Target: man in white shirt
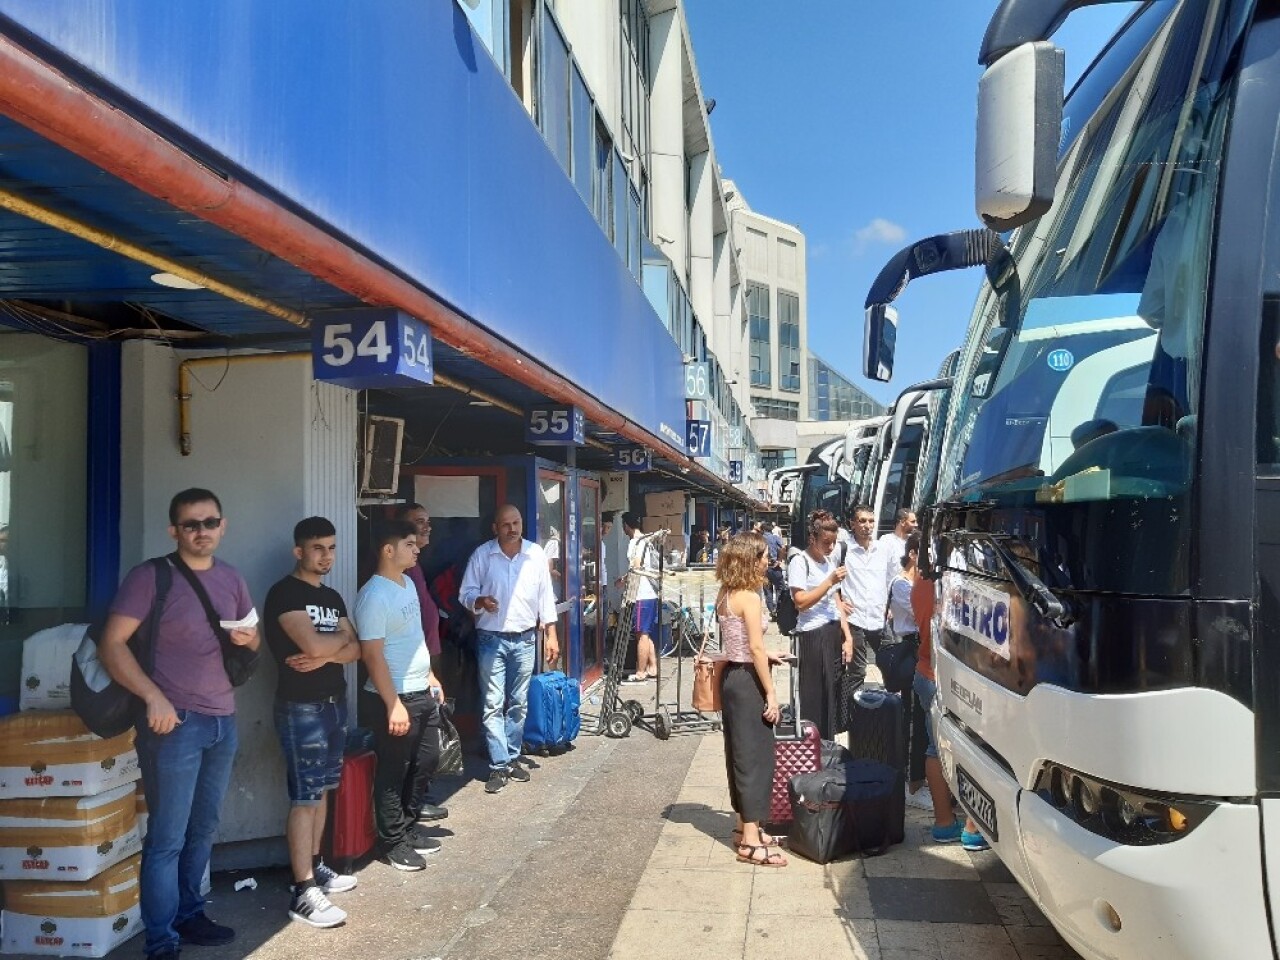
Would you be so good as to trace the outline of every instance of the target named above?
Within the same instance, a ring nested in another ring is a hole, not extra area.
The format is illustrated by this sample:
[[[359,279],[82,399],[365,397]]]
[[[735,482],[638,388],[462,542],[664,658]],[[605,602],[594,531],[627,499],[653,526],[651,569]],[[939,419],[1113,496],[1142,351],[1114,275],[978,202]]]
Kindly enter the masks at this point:
[[[864,680],[871,651],[879,652],[884,635],[889,583],[899,570],[893,561],[893,551],[881,541],[874,540],[875,514],[869,505],[857,505],[852,512],[852,541],[849,545],[844,563],[846,574],[842,584],[843,597],[855,643],[851,667],[859,684]]]
[[[911,534],[917,530],[917,519],[914,511],[907,509],[900,509],[896,515],[896,524],[894,530],[881,536],[878,541],[881,545],[890,551],[892,560],[889,574],[891,580],[902,568],[902,558],[905,552],[907,541]]]
[[[542,629],[544,662],[551,665],[559,658],[554,594],[546,554],[537,544],[522,538],[523,522],[519,510],[509,503],[498,509],[493,527],[496,538],[478,547],[469,560],[459,590],[459,602],[476,614],[479,678],[484,701],[483,724],[490,760],[490,776],[484,790],[494,795],[512,779],[526,783],[531,778],[521,752],[529,686],[534,666],[536,634]]]
[[[659,609],[658,593],[655,585],[656,567],[652,554],[651,543],[640,530],[640,520],[635,514],[628,512],[622,515],[623,530],[629,541],[627,555],[630,573],[639,577],[635,599],[632,627],[637,639],[636,671],[623,682],[644,682],[657,676],[657,659],[651,635],[657,624]]]

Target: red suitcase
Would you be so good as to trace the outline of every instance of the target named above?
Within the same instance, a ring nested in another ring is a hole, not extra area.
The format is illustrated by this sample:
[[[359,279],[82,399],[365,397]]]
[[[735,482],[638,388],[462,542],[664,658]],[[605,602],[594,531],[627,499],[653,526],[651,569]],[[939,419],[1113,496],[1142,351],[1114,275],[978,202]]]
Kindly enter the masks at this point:
[[[348,872],[354,862],[369,853],[377,842],[373,813],[372,796],[376,759],[375,752],[367,750],[347,755],[344,759],[339,786],[333,793],[333,805],[330,818],[330,843],[326,858],[339,872]]]
[[[814,772],[821,769],[821,741],[818,729],[811,722],[800,720],[798,707],[797,686],[798,661],[792,660],[789,666],[791,694],[791,717],[789,722],[775,725],[775,769],[771,794],[770,823],[786,826],[792,822],[793,816],[788,786],[791,778],[798,774]]]

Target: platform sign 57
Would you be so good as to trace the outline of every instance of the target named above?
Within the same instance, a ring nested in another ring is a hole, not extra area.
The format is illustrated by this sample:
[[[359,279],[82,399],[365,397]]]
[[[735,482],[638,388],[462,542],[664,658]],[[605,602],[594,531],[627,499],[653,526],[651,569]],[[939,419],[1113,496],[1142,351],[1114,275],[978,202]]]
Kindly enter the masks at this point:
[[[312,354],[314,379],[356,389],[430,385],[434,379],[432,340],[429,326],[399,309],[387,308],[341,311],[325,314],[312,322]]]
[[[693,457],[710,457],[712,453],[712,437],[711,422],[706,420],[688,419],[686,425],[686,441],[688,456]]]

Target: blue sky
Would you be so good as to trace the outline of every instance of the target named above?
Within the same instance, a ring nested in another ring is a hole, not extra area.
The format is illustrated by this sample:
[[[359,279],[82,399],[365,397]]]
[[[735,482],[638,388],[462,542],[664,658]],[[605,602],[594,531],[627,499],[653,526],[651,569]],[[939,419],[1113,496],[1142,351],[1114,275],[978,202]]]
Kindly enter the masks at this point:
[[[891,254],[922,236],[980,225],[973,208],[973,157],[978,47],[995,3],[982,0],[819,0],[805,4],[734,0],[686,0],[686,10],[704,95],[716,100],[711,129],[724,176],[734,179],[755,211],[800,226],[808,242],[808,346],[877,398],[887,402],[912,382],[933,377],[944,355],[961,342],[978,287],[980,272],[956,273],[917,281],[897,302],[900,320],[896,371],[891,384],[876,384],[861,377],[862,306],[870,283]],[[1054,39],[1066,49],[1068,81],[1079,75],[1134,4],[1087,8],[1073,15]]]

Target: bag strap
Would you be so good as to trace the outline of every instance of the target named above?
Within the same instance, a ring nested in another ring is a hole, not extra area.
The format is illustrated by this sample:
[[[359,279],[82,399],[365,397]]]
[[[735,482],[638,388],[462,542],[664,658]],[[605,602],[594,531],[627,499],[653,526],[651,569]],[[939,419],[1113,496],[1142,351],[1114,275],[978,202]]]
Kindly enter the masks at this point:
[[[209,623],[222,648],[224,655],[232,652],[235,646],[232,642],[228,632],[221,626],[220,619],[213,607],[207,592],[195,573],[182,559],[176,551],[167,558],[186,580],[201,603]]]
[[[158,627],[172,583],[172,568],[165,557],[156,557],[148,560],[153,569],[155,580],[155,591],[143,634],[142,641],[145,645],[145,650],[133,650],[134,656],[145,673],[150,677],[154,672],[156,643],[158,636]]]

